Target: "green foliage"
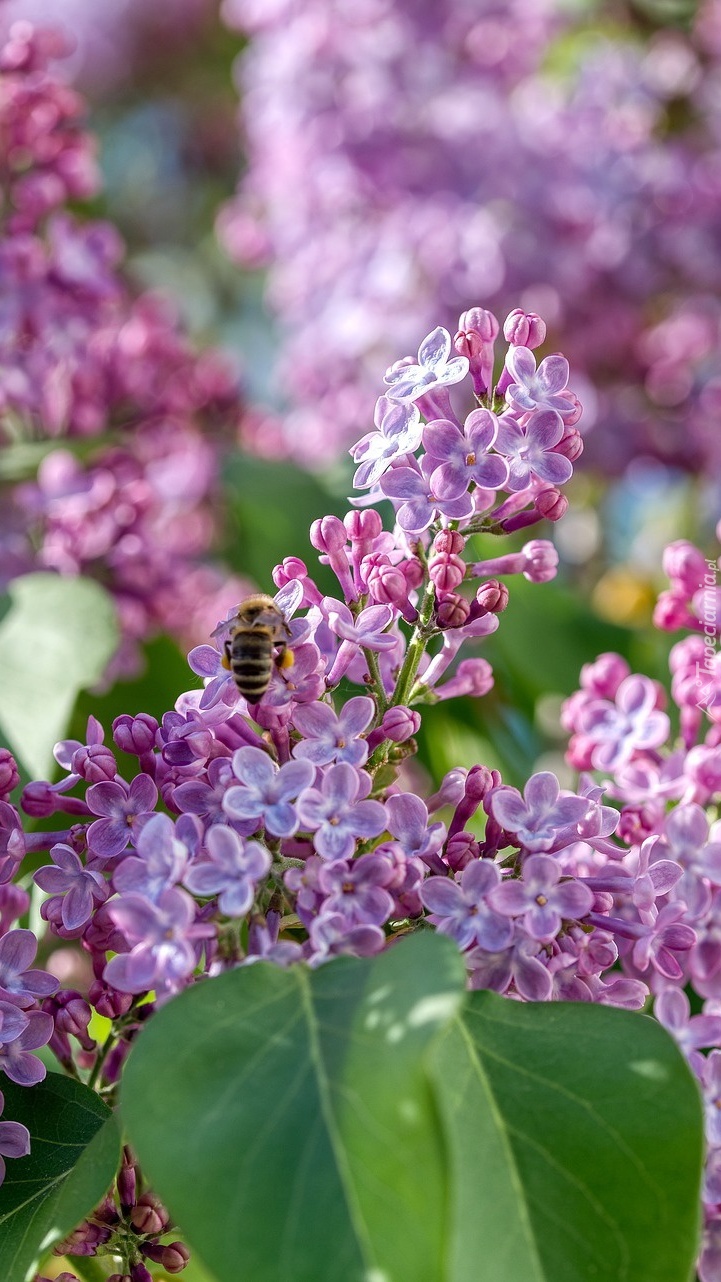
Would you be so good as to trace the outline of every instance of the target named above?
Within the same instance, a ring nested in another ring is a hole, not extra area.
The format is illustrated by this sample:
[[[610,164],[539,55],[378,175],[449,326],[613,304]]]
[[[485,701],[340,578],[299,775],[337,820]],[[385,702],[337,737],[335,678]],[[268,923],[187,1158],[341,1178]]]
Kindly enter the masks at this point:
[[[343,959],[312,973],[296,966],[287,972],[262,964],[229,973],[187,991],[155,1015],[124,1069],[121,1107],[125,1124],[142,1165],[205,1262],[222,1282],[237,1282],[239,1260],[252,1282],[334,1282],[374,1276],[409,1282],[437,1282],[442,1275],[442,1221],[433,1209],[446,1203],[445,1163],[438,1117],[422,1058],[434,1035],[457,1011],[462,995],[462,962],[455,948],[441,937],[423,935],[370,961]]]
[[[92,686],[101,676],[119,641],[113,601],[101,586],[91,580],[40,573],[14,579],[9,590],[9,606],[0,620],[0,731],[24,768],[34,778],[48,778],[53,767],[52,747],[65,734],[78,692]]]
[[[305,559],[313,577],[326,594],[338,595],[338,582],[331,572],[317,564],[315,552],[309,542],[308,531],[313,521],[324,514],[336,514],[342,517],[349,508],[346,500],[333,499],[320,480],[291,463],[265,460],[244,455],[236,455],[228,461],[225,469],[230,535],[224,554],[237,571],[250,576],[261,590],[274,592],[269,578],[271,567],[291,555]]]
[[[485,993],[465,995],[461,959],[445,937],[423,931],[373,959],[340,959],[314,972],[296,967],[284,971],[262,964],[234,971],[190,989],[161,1009],[137,1039],[124,1074],[121,1105],[125,1125],[142,1164],[216,1282],[237,1282],[239,1263],[254,1282],[427,1282],[604,1282],[687,1282],[697,1245],[703,1123],[697,1086],[670,1037],[654,1021],[627,1012],[577,1004],[526,1005]]]
[[[29,1089],[17,1086],[3,1077],[2,1088],[5,1098],[4,1120],[20,1121],[31,1133],[31,1153],[27,1157],[8,1161],[6,1179],[0,1187],[0,1276],[4,1282],[20,1282],[33,1273],[52,1245],[70,1232],[102,1200],[112,1182],[120,1160],[120,1134],[114,1117],[99,1096],[83,1084],[51,1072],[42,1084]]]
[[[702,1151],[702,1119],[698,1090],[683,1057],[661,1026],[649,1018],[614,1009],[577,1003],[519,1004],[485,991],[471,994],[463,1017],[443,1038],[435,1053],[437,1095],[449,1131],[453,1170],[450,1203],[454,1215],[450,1233],[453,1282],[576,1282],[589,1277],[604,1282],[687,1282],[696,1255]]]

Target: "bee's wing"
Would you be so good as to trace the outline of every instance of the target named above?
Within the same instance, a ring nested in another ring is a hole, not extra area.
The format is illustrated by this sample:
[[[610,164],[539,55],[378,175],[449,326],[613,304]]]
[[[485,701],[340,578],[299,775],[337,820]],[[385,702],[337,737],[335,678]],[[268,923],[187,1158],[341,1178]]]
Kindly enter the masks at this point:
[[[233,620],[237,618],[238,608],[236,605],[229,613],[226,619],[219,622],[210,634],[211,637],[215,639],[228,632]]]
[[[299,607],[303,596],[303,591],[302,581],[295,579],[290,581],[279,590],[274,599],[277,606],[281,611],[286,619],[290,619]]]

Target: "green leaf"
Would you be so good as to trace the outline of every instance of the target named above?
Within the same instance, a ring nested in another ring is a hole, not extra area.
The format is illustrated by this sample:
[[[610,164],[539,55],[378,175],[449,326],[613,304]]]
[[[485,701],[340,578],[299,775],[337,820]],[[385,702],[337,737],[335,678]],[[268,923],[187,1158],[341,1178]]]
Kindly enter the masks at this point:
[[[448,1129],[453,1175],[450,1198],[455,1220],[448,1282],[688,1282],[697,1249],[703,1143],[702,1113],[698,1088],[678,1049],[663,1028],[650,1018],[615,1009],[578,1003],[520,1004],[487,992],[472,993],[463,1017],[439,1042],[434,1052],[438,1098]]]
[[[265,964],[239,969],[191,988],[160,1010],[139,1036],[124,1070],[121,1105],[124,1122],[144,1170],[217,1282],[237,1282],[238,1274],[263,1282],[437,1282],[442,1275],[446,1205],[446,1166],[439,1120],[422,1057],[430,1042],[455,1014],[463,997],[463,962],[451,941],[424,931],[372,959],[339,958],[314,972],[297,965],[286,971]]]
[[[78,691],[93,685],[100,678],[119,641],[113,601],[100,585],[90,580],[40,573],[14,579],[9,589],[10,607],[0,622],[0,730],[23,766],[33,778],[48,778],[53,766],[52,747],[65,733]]]
[[[3,1079],[2,1089],[5,1097],[3,1120],[20,1122],[30,1130],[31,1152],[26,1158],[7,1160],[7,1174],[0,1188],[0,1276],[4,1282],[22,1282],[32,1275],[53,1244],[68,1234],[102,1200],[113,1180],[120,1161],[120,1135],[116,1120],[100,1097],[85,1085],[55,1073],[49,1073],[44,1082],[30,1088],[19,1087]]]

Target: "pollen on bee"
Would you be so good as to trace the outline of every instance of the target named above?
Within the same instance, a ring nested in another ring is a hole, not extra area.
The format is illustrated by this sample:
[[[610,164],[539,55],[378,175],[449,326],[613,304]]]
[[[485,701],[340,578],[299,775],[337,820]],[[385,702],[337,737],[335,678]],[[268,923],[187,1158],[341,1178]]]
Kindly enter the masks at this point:
[[[228,654],[224,654],[221,659],[221,664],[224,669],[230,671],[231,667],[230,661],[227,655]]]
[[[290,649],[286,648],[283,652],[279,659],[279,668],[288,668],[294,665],[294,654]]]

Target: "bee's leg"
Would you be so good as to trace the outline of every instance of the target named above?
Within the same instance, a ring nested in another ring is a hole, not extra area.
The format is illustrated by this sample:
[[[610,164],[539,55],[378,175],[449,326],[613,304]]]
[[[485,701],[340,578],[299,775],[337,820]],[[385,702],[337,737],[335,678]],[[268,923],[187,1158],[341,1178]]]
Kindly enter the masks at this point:
[[[278,653],[276,659],[276,666],[280,669],[284,669],[293,666],[294,662],[294,655],[292,650],[288,648],[283,641],[278,644]]]
[[[231,668],[231,644],[230,640],[226,640],[224,644],[224,653],[221,661],[222,667],[229,671]]]

